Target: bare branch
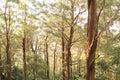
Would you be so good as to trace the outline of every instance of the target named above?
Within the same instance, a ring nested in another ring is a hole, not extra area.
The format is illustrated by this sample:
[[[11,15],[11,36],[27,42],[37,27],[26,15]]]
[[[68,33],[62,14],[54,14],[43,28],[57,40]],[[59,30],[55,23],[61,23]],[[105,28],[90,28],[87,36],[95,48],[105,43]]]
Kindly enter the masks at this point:
[[[73,41],[72,44],[73,44],[80,41],[81,39],[81,37],[79,37],[79,38]]]
[[[99,54],[96,58],[92,59],[92,60],[90,64],[91,66],[93,62],[101,56]]]
[[[113,16],[106,22],[104,27],[102,29],[98,34],[96,37],[97,40],[100,36],[105,30],[105,29],[109,27],[110,23],[111,23],[117,18],[115,18],[117,14],[119,11],[119,10],[120,9],[116,10]]]
[[[78,18],[78,16],[86,11],[87,10],[80,11],[79,9],[79,13],[75,16],[74,21]]]
[[[65,18],[66,23],[70,26],[72,25],[67,21],[67,18]]]
[[[64,32],[63,34],[62,30],[58,29],[59,32],[62,33],[62,37],[64,37],[68,42],[68,37]]]
[[[102,8],[100,10],[98,14],[97,20],[97,24],[99,22],[99,18],[105,6],[105,0],[103,0],[102,4]]]
[[[74,22],[73,27],[76,23],[75,20],[77,20],[79,15],[85,12],[87,10],[80,11],[79,9],[79,12],[75,17],[73,21]],[[66,23],[70,26],[72,26],[67,20],[67,18],[65,18]]]

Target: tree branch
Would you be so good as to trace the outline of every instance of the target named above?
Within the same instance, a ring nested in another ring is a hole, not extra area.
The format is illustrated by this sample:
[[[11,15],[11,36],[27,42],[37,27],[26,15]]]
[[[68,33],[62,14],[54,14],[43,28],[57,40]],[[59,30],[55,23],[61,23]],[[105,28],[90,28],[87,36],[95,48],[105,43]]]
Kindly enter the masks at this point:
[[[86,11],[87,10],[80,11],[79,9],[79,13],[75,16],[74,21],[78,18],[78,16]]]
[[[105,0],[103,0],[102,5],[102,7],[99,12],[97,18],[97,24],[99,22],[99,18],[105,6]]]
[[[102,29],[98,34],[96,37],[97,40],[100,36],[105,30],[105,29],[109,27],[110,23],[114,22],[112,21],[116,19],[117,18],[115,18],[118,12],[119,12],[119,8],[118,10],[116,10],[113,16],[106,22],[104,27]]]

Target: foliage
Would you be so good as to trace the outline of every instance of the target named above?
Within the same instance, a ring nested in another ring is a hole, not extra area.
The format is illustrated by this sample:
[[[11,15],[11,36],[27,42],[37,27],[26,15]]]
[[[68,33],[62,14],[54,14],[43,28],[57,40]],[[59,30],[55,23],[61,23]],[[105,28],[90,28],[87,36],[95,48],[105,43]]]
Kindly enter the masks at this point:
[[[70,14],[71,16],[71,11],[70,0],[58,0],[51,2],[47,2],[39,0],[6,0],[7,1],[9,2],[6,12],[7,18],[7,22],[9,22],[8,19],[8,12],[10,6],[10,15],[11,19],[10,24],[10,48],[12,63],[12,79],[17,80],[23,80],[23,53],[22,49],[23,49],[22,43],[23,35],[24,31],[26,31],[27,41],[26,39],[26,44],[27,52],[26,50],[27,64],[27,76],[28,80],[34,79],[34,72],[35,68],[37,71],[36,78],[39,80],[43,80],[47,79],[46,74],[47,66],[45,58],[45,36],[48,36],[48,43],[47,41],[48,46],[50,70],[50,80],[54,80],[53,69],[53,55],[54,51],[55,43],[57,43],[56,58],[56,67],[55,80],[62,80],[62,54],[61,38],[65,36],[66,42],[70,36],[70,29],[71,19]],[[105,29],[100,36],[98,40],[98,46],[96,54],[96,70],[95,74],[96,80],[119,80],[120,78],[120,31],[119,31],[117,27],[119,27],[120,23],[120,14],[118,13],[115,17],[113,21],[111,21],[109,25]],[[76,17],[80,10],[81,13],[79,15],[74,22],[75,22],[74,29],[73,40],[71,49],[73,65],[72,66],[73,69],[72,74],[72,80],[85,80],[86,64],[85,54],[86,52],[86,38],[87,32],[86,34],[87,28],[87,4],[86,0],[76,0],[74,12],[74,17]],[[1,55],[2,69],[0,70],[6,79],[7,68],[6,61],[6,38],[5,17],[4,12],[5,14],[5,0],[2,1],[0,3],[1,3],[0,8],[0,34],[1,36],[2,34],[0,46],[1,44],[1,49],[0,53]],[[119,0],[104,0],[106,1],[105,6],[100,16],[98,26],[98,34],[105,26],[105,25],[120,6]],[[105,1],[103,0],[97,0],[98,6],[97,5],[98,14],[102,6],[102,1]],[[78,66],[77,61],[81,60],[80,68],[81,76],[78,75]],[[36,54],[34,54],[31,47],[33,45],[34,50],[36,48]],[[36,64],[34,60],[37,53],[37,62]],[[111,28],[111,27],[117,28],[114,32]],[[64,29],[64,36],[62,36],[62,29]],[[37,49],[35,46],[37,45]]]
[[[22,74],[23,76],[22,70],[17,67],[18,66],[13,66],[13,67],[12,73],[13,79],[18,80],[22,80],[23,78]]]

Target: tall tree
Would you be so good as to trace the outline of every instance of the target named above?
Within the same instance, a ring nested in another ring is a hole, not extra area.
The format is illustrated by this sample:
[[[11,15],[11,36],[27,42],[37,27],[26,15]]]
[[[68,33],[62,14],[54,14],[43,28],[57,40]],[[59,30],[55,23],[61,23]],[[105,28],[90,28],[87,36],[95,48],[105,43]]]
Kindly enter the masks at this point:
[[[45,39],[45,43],[44,44],[45,48],[45,52],[46,58],[45,56],[46,60],[45,58],[47,64],[47,68],[46,72],[47,78],[49,80],[50,78],[49,74],[50,76],[49,71],[50,71],[49,68],[49,59],[48,46],[48,36],[46,36]]]
[[[7,61],[7,79],[10,80],[11,80],[11,58],[10,45],[10,41],[11,43],[10,38],[10,32],[11,28],[10,30],[11,22],[11,18],[10,11],[10,7],[9,5],[8,12],[8,19],[7,16],[7,11],[8,1],[6,1],[5,8],[4,18],[5,22],[6,30],[6,42],[7,40],[6,47]]]
[[[26,5],[25,8],[25,12],[24,10],[25,15],[24,22],[25,26],[23,26],[23,36],[22,41],[23,55],[23,76],[24,80],[27,80],[27,64],[26,63],[27,61],[26,56],[27,46],[26,42],[27,44],[27,34],[26,30],[27,32],[26,27],[27,26],[26,19],[27,14],[26,9]]]
[[[70,16],[70,23],[68,23],[69,25],[69,36],[68,34],[67,40],[63,38],[65,38],[64,35],[65,37],[64,33],[64,29],[62,27],[62,38],[63,36],[62,41],[62,48],[63,52],[62,50],[63,54],[62,52],[63,62],[63,80],[71,80],[72,76],[72,64],[71,49],[73,40],[74,28],[76,23],[75,20],[74,12],[75,10],[74,11],[75,7],[75,0],[70,0],[71,5],[70,9],[71,7]]]
[[[0,80],[2,80],[2,50],[1,52],[2,44],[2,35],[0,33]]]
[[[86,80],[95,80],[95,76],[94,78],[95,74],[95,54],[97,46],[97,10],[96,12],[97,5],[96,0],[88,0],[88,20],[87,35],[87,52],[86,50],[87,54],[87,67]]]
[[[65,64],[65,60],[64,56],[65,58],[64,51],[65,40],[63,36],[64,34],[64,28],[62,28],[62,39],[61,37],[62,43],[61,42],[62,46],[62,74],[63,80],[65,80],[65,66],[64,68]]]
[[[26,68],[27,70],[26,61],[26,32],[24,30],[24,36],[22,40],[23,42],[22,41],[23,47],[23,72],[24,80],[27,80],[27,75],[26,70],[27,72]]]

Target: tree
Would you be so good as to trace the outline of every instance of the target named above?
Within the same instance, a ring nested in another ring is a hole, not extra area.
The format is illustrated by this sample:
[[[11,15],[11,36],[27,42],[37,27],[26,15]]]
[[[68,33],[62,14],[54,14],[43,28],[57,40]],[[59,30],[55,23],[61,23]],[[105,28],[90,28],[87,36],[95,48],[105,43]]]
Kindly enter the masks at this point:
[[[27,80],[27,75],[26,70],[27,72],[26,59],[26,32],[24,30],[24,36],[22,40],[23,41],[22,45],[23,43],[23,72],[24,80]]]
[[[27,28],[26,17],[27,17],[26,6],[25,7],[25,11],[24,9],[25,15],[25,16],[23,24],[25,24],[25,26],[23,26],[23,36],[22,40],[23,54],[23,76],[24,80],[27,80],[27,63],[26,65],[27,62],[27,58],[26,60],[27,56],[26,58],[27,49],[28,45],[27,47],[27,32],[26,28],[27,30],[26,26]]]
[[[96,12],[97,5],[96,0],[88,0],[88,20],[87,35],[87,52],[86,50],[87,54],[87,67],[86,80],[95,80],[95,54],[97,46],[97,37],[96,39],[97,33],[97,10]]]
[[[62,41],[61,39],[62,43],[62,64],[63,72],[62,70],[63,76],[63,80],[71,80],[72,78],[72,61],[71,48],[73,44],[74,41],[73,38],[75,31],[75,26],[77,22],[77,20],[79,16],[80,12],[75,16],[74,13],[75,15],[75,6],[76,0],[70,0],[70,17],[69,15],[70,19],[70,22],[69,19],[67,21],[67,17],[66,19],[63,17],[62,16],[62,20],[64,21],[65,20],[65,21],[69,26],[68,25],[68,30],[63,27],[65,26],[66,26],[64,22],[63,23],[62,21],[62,26],[63,26],[61,29],[62,39],[61,37]],[[63,10],[63,15],[64,16],[65,12]],[[65,33],[66,29],[68,32],[69,33]],[[65,16],[65,18],[66,17],[68,16]]]
[[[2,50],[1,52],[2,48],[2,35],[0,33],[0,80],[2,80]]]
[[[55,12],[54,9],[52,14],[50,14],[46,15],[49,20],[46,23],[45,21],[45,25],[46,25],[48,29],[46,29],[50,31],[48,31],[48,32],[53,34],[53,36],[57,36],[57,37],[61,38],[61,45],[62,61],[62,76],[63,80],[68,80],[72,79],[72,55],[71,50],[73,49],[71,49],[73,45],[75,42],[79,42],[80,38],[77,37],[76,39],[76,36],[73,35],[76,33],[80,33],[76,31],[78,30],[76,29],[80,29],[77,23],[78,23],[79,17],[79,15],[83,12],[85,11],[78,8],[76,7],[79,6],[75,4],[77,4],[77,0],[72,0],[68,1],[68,0],[67,1],[58,3],[59,6],[57,6],[58,8],[56,9],[55,7]],[[54,4],[51,4],[53,9]],[[50,13],[52,11],[51,9]],[[79,12],[77,11],[78,9],[79,11]],[[54,19],[56,20],[53,20]],[[49,29],[52,29],[50,30]]]
[[[45,59],[47,64],[47,68],[46,72],[47,78],[49,80],[50,79],[50,75],[49,72],[50,74],[49,70],[50,72],[49,65],[49,59],[48,46],[48,36],[46,36],[45,39],[44,47],[45,49]]]
[[[1,2],[5,3],[7,1],[6,5],[0,4],[0,31],[2,38],[0,37],[0,75],[5,78],[9,76],[7,71],[11,69],[11,75],[12,79],[19,80],[33,79],[38,80],[50,79],[58,80],[56,79],[63,80],[82,80],[86,78],[88,80],[115,80],[119,79],[120,69],[120,59],[119,55],[120,49],[119,40],[120,42],[119,35],[119,31],[113,31],[112,27],[119,26],[119,18],[120,14],[118,13],[120,9],[120,5],[118,0],[79,0],[54,0],[51,2],[47,2],[47,0],[2,0]],[[86,2],[88,1],[88,27],[87,24],[87,6]],[[87,58],[85,55],[85,50],[87,54]],[[48,35],[49,33],[49,37],[45,37]],[[97,11],[95,10],[97,6]],[[85,47],[87,43],[87,48]],[[96,14],[98,11],[98,15]],[[98,29],[98,34],[97,32]]]
[[[7,42],[6,47],[7,61],[7,79],[10,80],[11,80],[11,58],[10,45],[11,40],[10,39],[10,35],[11,27],[10,29],[11,23],[11,18],[10,9],[10,5],[8,9],[9,9],[8,16],[8,19],[7,17],[7,11],[8,1],[6,1],[5,8],[4,18],[5,22],[6,30],[6,40]]]

